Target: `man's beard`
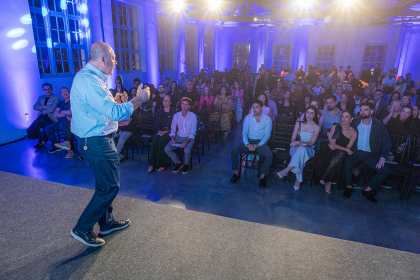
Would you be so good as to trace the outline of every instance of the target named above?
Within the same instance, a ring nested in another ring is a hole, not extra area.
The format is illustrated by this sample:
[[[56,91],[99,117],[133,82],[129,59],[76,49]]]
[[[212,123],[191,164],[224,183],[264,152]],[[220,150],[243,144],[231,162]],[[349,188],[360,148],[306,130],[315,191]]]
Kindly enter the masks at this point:
[[[335,108],[336,107],[328,106],[327,109],[329,111],[333,111]]]
[[[361,119],[368,119],[370,116],[371,115],[360,115]]]

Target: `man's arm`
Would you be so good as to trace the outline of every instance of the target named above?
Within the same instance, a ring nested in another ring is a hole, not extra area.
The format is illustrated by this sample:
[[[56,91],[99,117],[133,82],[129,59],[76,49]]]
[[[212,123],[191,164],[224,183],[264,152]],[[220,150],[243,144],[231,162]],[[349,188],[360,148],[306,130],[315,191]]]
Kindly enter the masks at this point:
[[[392,147],[392,143],[389,135],[384,125],[383,125],[379,123],[378,125],[380,126],[380,138],[383,144],[382,149],[380,153],[380,157],[385,158],[387,157]]]
[[[268,141],[271,136],[272,125],[272,121],[271,118],[270,118],[268,123],[265,129],[265,134],[263,138],[258,144],[260,146],[264,145]]]
[[[195,138],[197,127],[197,117],[194,113],[192,121],[192,129],[190,135],[187,137],[192,140]]]
[[[43,114],[47,114],[54,113],[54,112],[58,105],[61,100],[59,97],[55,97],[49,108],[44,109],[42,110]]]
[[[41,111],[43,107],[43,105],[41,105],[41,101],[40,103],[41,97],[39,97],[35,104],[34,103],[33,110],[37,111]]]
[[[246,147],[249,143],[249,139],[248,136],[249,126],[248,119],[250,118],[246,117],[245,117],[243,125],[242,135],[243,141]]]
[[[177,116],[176,113],[172,119],[171,127],[171,131],[169,135],[172,139],[174,138],[176,134],[176,130],[177,126],[176,121]]]

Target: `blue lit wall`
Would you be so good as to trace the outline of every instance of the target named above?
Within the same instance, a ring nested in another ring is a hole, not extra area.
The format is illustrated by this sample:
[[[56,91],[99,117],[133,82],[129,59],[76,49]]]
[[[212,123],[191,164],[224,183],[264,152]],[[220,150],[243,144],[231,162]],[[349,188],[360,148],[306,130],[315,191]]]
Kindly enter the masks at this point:
[[[39,95],[43,93],[41,86],[41,82],[37,66],[37,61],[36,54],[31,51],[34,44],[34,40],[31,23],[19,20],[24,16],[29,14],[29,6],[27,0],[15,0],[13,1],[2,1],[0,12],[0,34],[1,38],[0,51],[1,70],[0,89],[0,94],[2,102],[2,106],[0,110],[0,144],[9,142],[20,138],[26,136],[26,129],[38,115],[32,108]],[[25,32],[19,35],[19,32],[9,32],[20,27]],[[28,120],[24,117],[27,112]],[[12,37],[7,36],[8,32]]]
[[[420,53],[419,49],[420,43],[420,28],[412,28],[411,33],[408,44],[407,51],[405,54],[403,52],[402,56],[404,56],[403,74],[410,73],[412,74],[412,79],[416,82],[420,80],[420,69],[419,65],[420,59]]]

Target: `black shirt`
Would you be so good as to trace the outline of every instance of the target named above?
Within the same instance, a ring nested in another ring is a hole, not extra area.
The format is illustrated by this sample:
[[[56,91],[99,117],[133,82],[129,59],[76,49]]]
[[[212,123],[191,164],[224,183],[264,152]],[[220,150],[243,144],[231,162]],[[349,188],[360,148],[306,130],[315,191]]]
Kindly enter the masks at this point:
[[[65,102],[64,100],[60,102],[58,106],[59,107],[61,111],[65,111],[70,109],[70,100],[67,102]],[[66,117],[60,117],[62,118],[58,118],[58,122],[68,121]]]
[[[398,116],[397,118],[391,118],[388,122],[386,126],[388,133],[394,135],[406,135],[410,133],[410,131],[411,123],[409,119],[404,120],[406,121],[401,121]]]
[[[305,76],[305,72],[301,70],[298,70],[294,72],[294,73],[297,79],[298,78],[304,78]]]
[[[160,109],[159,109],[156,115],[156,131],[170,131],[173,117],[176,112],[176,110],[172,108],[170,108],[169,112],[165,112],[163,107]]]
[[[200,95],[193,87],[192,91],[188,92],[189,91],[185,90],[180,94],[179,99],[180,101],[183,97],[187,97],[191,99],[193,103],[201,101],[200,100]]]

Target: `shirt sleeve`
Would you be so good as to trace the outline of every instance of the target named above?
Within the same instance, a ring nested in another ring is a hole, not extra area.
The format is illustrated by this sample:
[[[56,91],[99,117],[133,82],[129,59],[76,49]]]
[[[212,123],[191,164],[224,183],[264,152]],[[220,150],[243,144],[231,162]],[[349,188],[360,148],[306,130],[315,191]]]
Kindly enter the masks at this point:
[[[248,119],[250,118],[246,117],[245,117],[243,125],[243,129],[242,133],[243,141],[245,145],[245,146],[249,144],[249,139],[248,134],[249,128]]]
[[[95,78],[91,79],[85,79],[86,91],[86,95],[88,103],[95,109],[108,118],[114,121],[121,121],[129,118],[133,112],[133,103],[129,102],[118,104],[115,102],[105,83],[100,81],[99,78]]]
[[[263,138],[259,143],[258,145],[260,146],[264,145],[268,141],[271,136],[272,125],[272,121],[271,118],[268,118],[268,123],[265,130],[265,134]]]
[[[194,139],[196,134],[197,126],[197,117],[194,113],[192,120],[192,124],[191,133],[188,137],[191,139]]]
[[[177,126],[176,119],[177,114],[176,113],[173,117],[171,125],[171,131],[169,135],[169,136],[173,137],[171,136],[175,137],[176,135],[176,130]]]
[[[33,109],[37,111],[41,111],[43,106],[40,104],[40,98],[38,98],[38,99],[35,104],[34,103]]]

